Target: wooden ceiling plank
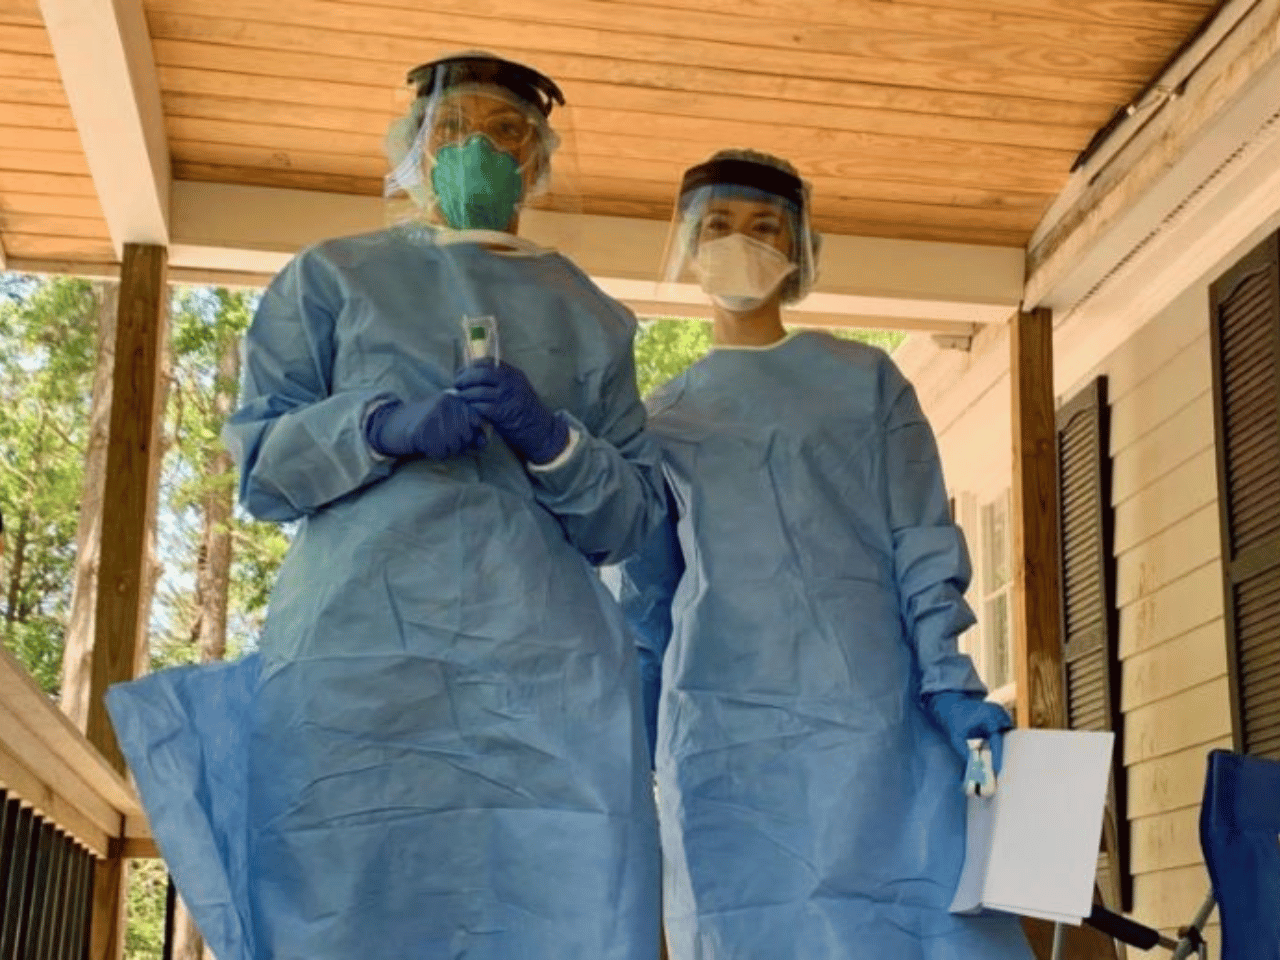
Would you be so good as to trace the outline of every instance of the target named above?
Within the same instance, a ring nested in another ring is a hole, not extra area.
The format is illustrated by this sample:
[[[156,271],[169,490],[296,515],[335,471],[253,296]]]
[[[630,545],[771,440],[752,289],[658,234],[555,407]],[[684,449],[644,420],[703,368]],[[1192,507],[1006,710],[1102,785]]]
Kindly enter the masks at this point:
[[[92,193],[92,185],[87,164],[82,155],[73,153],[32,150],[12,146],[8,144],[0,144],[0,179],[7,173],[28,173],[37,175],[52,174],[69,174],[82,178],[87,190]]]
[[[0,107],[5,123],[17,127],[47,130],[75,130],[75,125],[69,108],[62,106],[53,106],[7,101],[0,90]]]
[[[73,130],[36,129],[0,124],[0,144],[19,145],[28,149],[46,151],[83,154],[79,135]],[[5,118],[0,114],[0,121]]]
[[[1215,4],[1215,0],[1192,0],[1184,3],[1165,0],[1078,0],[1069,4],[1056,0],[999,0],[997,5],[990,0],[928,0],[927,5],[931,11],[946,10],[989,16],[995,7],[1004,15],[1101,26],[1128,26],[1184,34],[1193,29]],[[845,23],[861,14],[861,5],[843,0],[751,0],[750,9],[755,14],[779,18],[791,17],[796,22],[822,24]],[[644,0],[648,4],[658,8],[716,11],[732,15],[744,11],[742,0]],[[921,3],[902,3],[895,0],[892,5],[910,10],[920,8]]]
[[[0,75],[0,103],[13,104],[25,104],[60,107],[70,115],[64,90],[58,81],[45,79],[37,79],[29,77],[9,77]]]
[[[845,173],[887,165],[905,171],[924,171],[930,183],[960,182],[995,187],[998,183],[1035,191],[1058,188],[1067,176],[1068,158],[1051,165],[1033,153],[1021,153],[1016,149],[952,143],[930,144],[926,141],[896,143],[852,134],[823,136],[820,132],[793,131],[782,128],[753,129],[751,138],[708,135],[700,141],[662,138],[662,153],[688,165],[727,145],[747,146],[795,157],[838,158]],[[382,138],[371,135],[169,115],[166,123],[172,140],[266,147],[276,151],[298,150],[382,157]],[[597,156],[618,160],[651,158],[656,150],[653,136],[622,132],[578,131],[574,134],[574,154],[578,157]],[[792,160],[807,172],[806,160]],[[832,149],[833,141],[841,144],[841,149]]]
[[[555,76],[554,58],[575,55],[578,50],[610,50],[612,59],[597,58],[601,74],[609,79],[612,67],[632,61],[677,72],[691,64],[740,71],[747,65],[757,68],[756,75],[777,83],[786,79],[819,77],[945,90],[958,90],[1081,102],[1125,103],[1140,88],[1150,70],[1121,64],[1110,58],[1084,54],[1066,74],[1064,64],[1044,64],[1042,73],[1028,68],[1012,53],[986,54],[966,46],[913,51],[915,57],[950,57],[906,63],[893,59],[896,51],[882,50],[862,55],[809,54],[801,65],[795,58],[777,58],[777,66],[757,51],[735,45],[513,24],[512,38],[519,41],[520,55]],[[378,33],[365,33],[350,25],[352,8],[340,7],[327,28],[313,26],[308,6],[308,25],[278,23],[252,19],[254,12],[279,19],[278,5],[267,0],[226,0],[218,5],[226,17],[199,16],[209,8],[200,0],[168,0],[163,10],[153,10],[150,20],[153,35],[170,39],[203,40],[268,50],[294,50],[394,63],[427,60],[442,50],[481,46],[504,53],[504,46],[488,27],[470,18],[446,18],[424,13],[422,33],[416,37],[377,23]],[[966,56],[989,61],[976,66]],[[186,12],[193,2],[197,11]]]
[[[273,172],[302,172],[381,180],[387,170],[387,163],[381,155],[306,150],[295,146],[287,149],[256,145],[252,143],[230,144],[211,142],[185,137],[175,137],[169,142],[174,163],[193,163],[245,169],[256,169],[267,175]]]
[[[1056,193],[1064,179],[1064,174],[1033,166],[997,165],[982,167],[973,164],[957,165],[901,156],[877,156],[864,153],[835,153],[826,149],[808,152],[797,151],[784,137],[775,142],[762,140],[747,145],[785,156],[807,176],[909,182],[921,181],[943,185],[961,184],[992,189],[1010,188],[1033,192],[1047,189]],[[632,159],[646,160],[653,156],[652,142],[641,136],[604,136],[579,137],[578,148],[580,157],[600,156],[615,162]],[[705,159],[709,152],[705,144],[674,142],[663,146],[664,155],[688,167]]]
[[[4,15],[23,22],[44,25],[37,0],[5,0]]]
[[[983,166],[914,159],[863,152],[836,154],[822,145],[814,151],[799,151],[782,135],[776,142],[757,138],[753,146],[786,155],[806,176],[933,183],[940,185],[961,185],[993,190],[1006,188],[1030,192],[1058,191],[1066,175],[1061,171],[1048,171],[1033,164],[1000,163]],[[249,146],[281,154],[272,167],[284,166],[292,151],[348,154],[380,159],[382,147],[378,138],[343,134],[170,117],[167,122],[172,141]],[[583,170],[593,157],[602,158],[611,165],[633,160],[650,161],[654,155],[654,140],[640,135],[581,135],[576,140],[576,165]],[[663,144],[663,156],[684,168],[699,162],[725,143],[691,143],[676,141]]]
[[[382,137],[370,134],[250,123],[170,115],[165,118],[170,140],[195,140],[232,145],[250,145],[286,151],[294,148],[319,152],[333,152],[382,157]]]
[[[62,196],[54,194],[34,194],[7,192],[0,193],[0,214],[21,214],[78,218],[98,222],[102,219],[101,210],[95,197]]]
[[[1012,231],[991,229],[981,230],[965,227],[904,225],[896,220],[884,221],[851,218],[833,221],[827,228],[828,232],[842,235],[872,237],[894,240],[905,240],[972,244],[1002,247],[1020,247],[1025,245],[1027,233],[1020,231]]]
[[[16,260],[42,260],[65,261],[69,263],[113,263],[116,259],[111,242],[66,237],[16,233],[6,233],[3,239],[5,251],[12,266]]]
[[[962,92],[921,90],[903,86],[798,78],[779,79],[738,72],[687,66],[679,72],[635,62],[610,63],[610,77],[602,76],[599,58],[565,56],[541,64],[565,89],[568,97],[577,87],[591,85],[605,90],[636,89],[670,97],[694,97],[705,94],[734,98],[750,104],[756,100],[802,104],[817,104],[1050,125],[1057,124],[1097,129],[1112,113],[1107,105]],[[428,54],[426,50],[409,60],[379,62],[303,51],[275,50],[269,58],[250,47],[155,36],[152,43],[160,66],[199,68],[254,77],[289,77],[312,85],[318,90],[332,89],[332,81],[367,89],[360,100],[333,103],[342,106],[374,106],[395,111],[404,108],[396,99],[406,68]]]
[[[31,25],[10,24],[0,23],[0,52],[38,56],[52,57],[53,53],[48,34],[43,24]]]
[[[100,216],[94,218],[68,217],[38,214],[10,213],[0,208],[0,233],[17,233],[40,234],[82,239],[91,239],[109,241],[105,223]]]
[[[980,229],[992,228],[1014,232],[1020,231],[1031,232],[1044,209],[1017,209],[979,208],[945,204],[928,204],[913,200],[902,199],[886,200],[876,196],[866,197],[836,198],[818,195],[814,205],[814,221],[848,219],[879,220],[884,221],[899,220],[906,225],[923,224],[960,227],[969,226]],[[577,181],[585,197],[628,197],[665,206],[669,211],[671,204],[671,191],[662,189],[638,190],[636,182],[607,177],[582,177]]]
[[[0,26],[41,27],[42,23],[38,16],[34,17],[20,11],[15,11],[3,8],[0,12]]]
[[[438,35],[457,37],[468,43],[489,43],[495,38],[516,37],[523,48],[554,51],[609,50],[619,56],[682,63],[698,62],[701,57],[728,67],[749,67],[769,73],[817,72],[838,77],[882,61],[907,75],[926,64],[1023,71],[1059,77],[1143,80],[1177,45],[1177,38],[1167,36],[1119,44],[1089,44],[1070,35],[1071,23],[1062,24],[1057,37],[1030,42],[1010,39],[997,21],[983,31],[923,30],[928,18],[923,14],[909,31],[872,23],[850,28],[807,29],[793,22],[770,23],[751,16],[717,17],[705,14],[689,17],[650,15],[630,3],[592,5],[593,17],[528,17],[527,7],[504,18],[449,0],[424,8],[418,5],[389,8],[321,0],[308,0],[304,11],[273,0],[228,0],[218,5],[218,14],[266,24],[316,27],[377,40]],[[209,7],[200,0],[165,0],[164,11],[208,16]]]
[[[345,128],[384,127],[400,112],[390,108],[383,96],[372,96],[369,87],[325,82],[322,86],[305,79],[241,75],[211,70],[161,66],[159,72],[167,111],[182,110],[176,97],[215,97],[290,105],[294,124],[307,124],[317,112],[332,111],[336,118],[346,110],[355,115]],[[850,107],[822,104],[805,104],[803,115],[807,126],[896,135],[914,135],[925,127],[933,138],[1078,151],[1108,117],[1101,110],[1094,124],[1009,121],[913,112],[882,108]],[[628,86],[579,82],[569,85],[565,92],[575,116],[584,109],[661,113],[668,116],[791,126],[798,115],[794,102],[703,93],[681,93]]]
[[[678,141],[706,144],[712,149],[727,143],[763,142],[783,138],[797,149],[855,150],[872,155],[893,156],[908,155],[925,156],[936,162],[1029,165],[1057,170],[1065,176],[1077,151],[935,139],[929,138],[927,125],[921,122],[911,137],[843,130],[725,120],[713,121],[654,113],[639,113],[582,108],[573,112],[573,136],[580,138],[593,134],[619,135],[642,129],[650,139],[666,144]],[[261,100],[244,100],[165,93],[162,98],[168,118],[198,121],[210,120],[278,127],[283,131],[325,131],[378,138],[379,145],[390,118],[382,114],[318,107],[308,110]]]
[[[751,3],[749,13],[738,0],[692,6],[642,2],[613,3],[606,0],[560,0],[540,6],[535,17],[540,23],[657,36],[720,41],[805,54],[812,52],[849,53],[866,43],[869,36],[893,35],[978,40],[987,44],[1015,42],[1048,48],[1086,49],[1132,59],[1135,47],[1175,48],[1188,28],[1115,19],[1101,24],[1083,16],[1045,17],[1007,9],[994,2],[982,10],[955,9],[928,3],[887,3],[880,0],[811,0],[801,3],[778,0]],[[528,21],[530,12],[526,0],[488,0],[481,6],[470,0],[431,0],[430,13],[467,16],[498,24]],[[404,13],[421,14],[421,0],[362,0],[345,4],[376,12],[387,23],[404,23]]]
[[[828,211],[848,203],[870,200],[981,210],[1018,211],[1024,214],[1041,215],[1055,196],[1050,192],[1033,193],[1013,191],[998,191],[883,180],[849,180],[809,177],[815,210]],[[682,170],[679,166],[666,170],[664,176],[637,176],[634,168],[614,165],[607,174],[580,175],[575,182],[589,181],[593,184],[617,183],[615,190],[630,190],[641,195],[663,197],[673,204],[676,187]]]
[[[69,197],[97,198],[91,178],[86,175],[68,175],[53,171],[49,171],[47,167],[31,167],[15,170],[5,169],[7,153],[0,148],[0,193],[15,193]],[[50,156],[71,156],[39,152],[29,154],[29,160],[41,161]]]
[[[55,59],[50,55],[35,54],[0,50],[0,77],[22,79],[29,79],[60,83]]]
[[[969,103],[953,104],[948,94],[940,93],[933,99],[899,106],[892,98],[893,88],[878,88],[891,93],[884,103],[865,106],[811,102],[798,106],[796,101],[763,96],[745,97],[733,94],[666,90],[618,84],[577,81],[567,85],[572,108],[625,109],[687,117],[777,123],[791,126],[801,113],[811,126],[896,134],[925,122],[937,138],[1069,149],[1083,136],[1085,140],[1108,118],[1107,108],[1084,106],[1082,110],[1059,111],[1053,101],[1040,101],[1043,110],[1012,118],[983,116],[969,109]],[[1008,99],[996,102],[997,112],[1009,105]]]
[[[1055,195],[1050,191],[1000,190],[916,182],[808,176],[813,186],[816,206],[823,207],[847,199],[867,198],[975,208],[1043,211]],[[355,177],[369,183],[380,183],[386,165],[378,158],[354,158],[339,154],[320,154],[297,151],[281,152],[249,147],[232,147],[188,141],[173,141],[171,147],[175,163],[259,170],[259,182],[271,184],[273,174],[295,172]],[[664,161],[630,161],[624,165],[609,157],[581,157],[580,170],[611,169],[612,177],[592,177],[597,182],[611,179],[647,196],[651,194],[671,200],[678,180],[687,164]]]
[[[174,158],[173,167],[175,179],[221,183],[245,186],[277,187],[366,196],[377,196],[381,194],[382,178],[352,176],[296,170],[269,170],[257,167],[238,167]]]

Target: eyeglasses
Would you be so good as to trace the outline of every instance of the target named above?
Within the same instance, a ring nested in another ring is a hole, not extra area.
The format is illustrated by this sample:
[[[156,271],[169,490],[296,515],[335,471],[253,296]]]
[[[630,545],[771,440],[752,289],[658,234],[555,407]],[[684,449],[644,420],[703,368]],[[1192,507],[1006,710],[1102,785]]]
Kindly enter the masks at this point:
[[[473,117],[446,109],[432,121],[429,143],[432,151],[449,144],[462,142],[474,134],[481,133],[489,137],[498,148],[513,153],[519,152],[533,140],[537,131],[535,124],[515,110],[503,110],[480,117]]]

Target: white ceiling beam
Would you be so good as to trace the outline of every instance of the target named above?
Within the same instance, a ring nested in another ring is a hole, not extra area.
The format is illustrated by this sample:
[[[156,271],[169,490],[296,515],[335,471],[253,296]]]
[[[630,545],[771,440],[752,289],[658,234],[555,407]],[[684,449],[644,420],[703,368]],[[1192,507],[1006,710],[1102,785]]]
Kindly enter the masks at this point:
[[[1155,276],[1164,272],[1178,249],[1202,245],[1188,227],[1195,211],[1209,204],[1234,181],[1267,175],[1263,166],[1254,163],[1276,131],[1276,113],[1280,103],[1280,0],[1231,0],[1218,16],[1233,28],[1209,32],[1218,42],[1208,50],[1196,43],[1168,73],[1175,85],[1169,96],[1133,115],[1111,135],[1123,142],[1119,149],[1101,149],[1077,172],[1034,235],[1029,251],[1025,306],[1053,308],[1058,324],[1106,291],[1113,305],[1150,292]],[[1136,128],[1125,140],[1130,125]]]
[[[157,74],[141,0],[38,0],[70,106],[117,257],[126,243],[167,245],[168,241],[170,162]]]
[[[820,273],[816,291],[787,315],[796,325],[889,328],[967,335],[976,324],[1003,322],[1016,309],[1022,294],[1024,251],[1016,248],[833,236],[824,237]],[[271,275],[302,247],[326,238],[370,231],[382,226],[383,206],[378,198],[281,189],[179,181],[172,185],[170,270]],[[604,289],[642,315],[710,316],[710,304],[695,284],[656,285],[654,279],[666,239],[667,225],[661,221],[529,211],[522,214],[521,235],[567,254]]]

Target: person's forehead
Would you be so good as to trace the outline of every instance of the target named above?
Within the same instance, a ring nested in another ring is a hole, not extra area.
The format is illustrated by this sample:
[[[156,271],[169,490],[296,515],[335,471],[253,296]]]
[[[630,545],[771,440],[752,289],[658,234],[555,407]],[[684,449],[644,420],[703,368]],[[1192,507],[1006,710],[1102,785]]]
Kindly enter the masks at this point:
[[[705,213],[727,213],[746,216],[757,215],[768,215],[777,216],[783,213],[784,205],[781,200],[777,201],[771,201],[724,196],[710,198],[705,207]]]

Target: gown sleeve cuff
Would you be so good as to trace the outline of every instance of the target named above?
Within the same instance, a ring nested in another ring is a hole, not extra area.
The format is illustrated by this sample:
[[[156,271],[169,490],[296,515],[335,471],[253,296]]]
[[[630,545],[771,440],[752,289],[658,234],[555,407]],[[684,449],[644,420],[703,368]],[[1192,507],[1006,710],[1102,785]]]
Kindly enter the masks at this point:
[[[571,424],[568,429],[568,441],[563,451],[550,461],[543,464],[527,463],[527,469],[534,473],[545,473],[553,471],[566,464],[571,459],[579,444],[581,436],[581,431]]]

